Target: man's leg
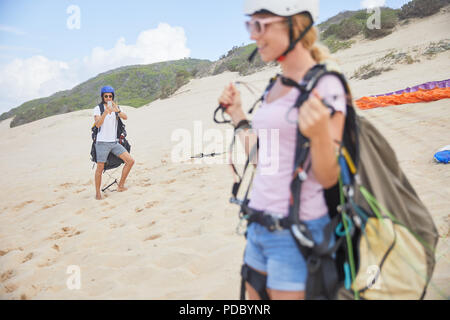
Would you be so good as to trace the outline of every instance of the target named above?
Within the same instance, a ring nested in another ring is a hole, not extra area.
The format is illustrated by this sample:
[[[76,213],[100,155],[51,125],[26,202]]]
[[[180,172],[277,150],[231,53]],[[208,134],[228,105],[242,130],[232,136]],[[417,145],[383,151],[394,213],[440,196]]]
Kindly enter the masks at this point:
[[[95,173],[95,181],[96,195],[96,199],[98,200],[102,200],[100,188],[101,186],[101,180],[104,167],[105,163],[99,163],[101,162],[97,163],[97,167]]]
[[[127,190],[124,185],[128,175],[135,162],[135,161],[128,152],[124,152],[118,157],[124,161],[125,165],[123,169],[121,179],[118,186],[118,192],[122,192]]]

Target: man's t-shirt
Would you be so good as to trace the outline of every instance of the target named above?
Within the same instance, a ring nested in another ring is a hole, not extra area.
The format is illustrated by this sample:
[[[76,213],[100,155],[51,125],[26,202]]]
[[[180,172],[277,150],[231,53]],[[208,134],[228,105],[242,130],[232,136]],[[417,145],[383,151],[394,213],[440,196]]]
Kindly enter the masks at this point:
[[[97,141],[100,142],[116,142],[117,140],[117,125],[118,123],[115,112],[112,112],[112,113],[106,116],[104,121],[98,133],[97,137]],[[94,107],[94,116],[101,116],[101,114],[99,106]]]

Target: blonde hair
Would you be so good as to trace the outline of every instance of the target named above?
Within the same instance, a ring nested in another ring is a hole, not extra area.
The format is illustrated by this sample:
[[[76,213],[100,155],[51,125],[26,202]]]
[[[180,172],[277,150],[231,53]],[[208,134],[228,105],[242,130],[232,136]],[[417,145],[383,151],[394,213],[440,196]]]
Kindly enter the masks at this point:
[[[301,42],[305,49],[309,50],[313,59],[318,63],[325,62],[323,61],[333,59],[327,47],[321,45],[318,41],[318,30],[316,27],[312,27],[306,34],[300,42]],[[303,31],[307,28],[311,21],[309,17],[303,14],[298,14],[292,17],[293,27],[294,39],[298,38]]]

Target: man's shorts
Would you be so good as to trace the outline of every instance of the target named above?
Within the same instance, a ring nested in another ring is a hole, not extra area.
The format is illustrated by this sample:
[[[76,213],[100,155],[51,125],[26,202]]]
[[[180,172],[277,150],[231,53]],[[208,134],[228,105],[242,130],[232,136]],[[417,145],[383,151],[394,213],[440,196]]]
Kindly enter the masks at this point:
[[[117,142],[99,142],[97,141],[95,146],[96,150],[96,153],[97,163],[106,163],[109,153],[112,152],[115,156],[119,157],[122,154],[127,151],[122,145]]]

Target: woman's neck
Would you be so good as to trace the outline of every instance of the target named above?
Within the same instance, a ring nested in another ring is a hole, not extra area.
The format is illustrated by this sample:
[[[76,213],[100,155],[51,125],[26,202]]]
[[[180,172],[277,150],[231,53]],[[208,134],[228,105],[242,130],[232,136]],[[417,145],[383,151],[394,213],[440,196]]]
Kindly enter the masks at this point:
[[[312,57],[309,51],[305,49],[299,44],[294,50],[289,53],[284,61],[280,62],[281,68],[284,76],[290,78],[295,81],[300,82],[309,70],[317,63]]]

